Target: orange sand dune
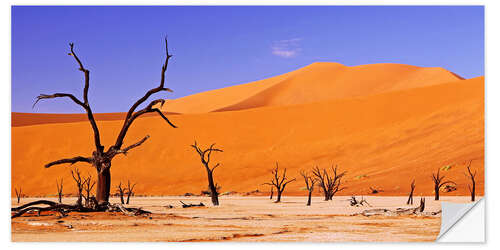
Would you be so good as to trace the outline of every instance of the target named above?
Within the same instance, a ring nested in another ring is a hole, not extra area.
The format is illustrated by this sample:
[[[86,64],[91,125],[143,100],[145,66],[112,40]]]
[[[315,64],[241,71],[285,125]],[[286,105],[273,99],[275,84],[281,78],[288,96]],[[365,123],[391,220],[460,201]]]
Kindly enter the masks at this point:
[[[260,185],[270,179],[270,172],[277,160],[282,168],[287,168],[289,176],[298,180],[287,187],[286,195],[305,195],[304,185],[298,171],[310,169],[314,166],[327,167],[334,163],[347,172],[343,195],[358,194],[367,194],[370,186],[384,191],[380,195],[407,195],[411,179],[416,179],[416,195],[432,195],[431,173],[441,167],[451,165],[450,169],[442,172],[446,177],[458,183],[458,190],[449,195],[466,195],[468,191],[464,163],[472,159],[472,168],[478,171],[477,195],[484,195],[484,77],[473,78],[440,84],[421,83],[423,87],[387,92],[388,86],[377,90],[380,94],[297,105],[265,107],[235,111],[176,115],[170,118],[180,128],[172,129],[158,117],[147,117],[137,120],[126,137],[125,145],[132,144],[148,133],[152,138],[126,156],[116,157],[112,167],[112,186],[129,179],[137,183],[137,194],[158,195],[182,194],[186,192],[198,193],[207,186],[206,174],[190,144],[196,139],[199,144],[206,145],[214,142],[225,151],[212,155],[213,161],[222,163],[215,173],[215,179],[222,187],[222,192],[234,191],[269,190],[268,186]],[[86,164],[76,164],[72,166],[55,166],[49,169],[42,168],[45,163],[65,157],[91,155],[92,147],[91,127],[87,122],[77,122],[16,127],[12,127],[12,188],[21,186],[27,195],[43,195],[56,193],[55,178],[64,178],[66,192],[75,192],[69,170],[76,167],[94,175],[94,170]],[[108,145],[113,143],[122,121],[99,121],[103,144]],[[412,70],[408,70],[408,74],[417,74]],[[345,93],[357,94],[343,89]]]
[[[408,89],[463,79],[457,75],[442,68],[425,68],[401,64],[375,64],[350,67],[335,63],[313,63],[313,64],[289,73],[275,77],[259,81],[201,93],[169,101],[165,108],[166,110],[181,113],[204,113],[212,111],[222,111],[237,110],[267,106],[280,106],[349,98],[377,94],[397,90]]]
[[[11,126],[13,127],[52,123],[62,123],[75,122],[88,121],[87,114],[64,114],[42,113],[26,113],[12,112],[11,119]],[[95,119],[99,121],[122,120],[126,117],[126,113],[98,113],[94,115]],[[146,114],[143,116],[150,116],[155,114]],[[166,114],[175,114],[170,112],[166,112]]]

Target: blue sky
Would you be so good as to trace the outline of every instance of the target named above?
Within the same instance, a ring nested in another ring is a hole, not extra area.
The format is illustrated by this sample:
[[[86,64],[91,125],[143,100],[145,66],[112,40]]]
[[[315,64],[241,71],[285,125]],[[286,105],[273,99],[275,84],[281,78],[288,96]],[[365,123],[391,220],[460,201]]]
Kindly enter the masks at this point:
[[[204,91],[262,79],[288,72],[318,61],[338,62],[350,66],[375,63],[402,63],[420,66],[443,67],[467,78],[484,75],[484,8],[479,6],[434,7],[416,6],[383,7],[369,6],[265,7],[205,6],[193,7],[183,6],[143,7],[42,7],[16,6],[12,9],[12,112],[65,113],[82,113],[81,107],[62,99],[41,101],[35,109],[31,108],[35,97],[40,93],[71,92],[80,98],[83,86],[83,78],[73,58],[67,55],[69,42],[74,42],[77,53],[91,73],[90,102],[95,112],[123,112],[148,89],[157,85],[164,56],[163,36],[168,35],[170,51],[174,55],[169,65],[166,84],[175,93],[159,94],[157,98],[176,98]]]

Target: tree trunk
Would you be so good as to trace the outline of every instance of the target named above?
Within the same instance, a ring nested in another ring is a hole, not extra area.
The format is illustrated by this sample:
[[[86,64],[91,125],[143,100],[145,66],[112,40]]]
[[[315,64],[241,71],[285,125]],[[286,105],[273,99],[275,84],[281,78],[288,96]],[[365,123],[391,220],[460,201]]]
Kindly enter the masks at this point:
[[[311,205],[312,191],[309,191],[308,198],[307,206],[310,206]]]
[[[281,200],[282,191],[278,190],[277,193],[277,198],[276,203],[280,202]]]
[[[323,190],[325,199],[323,200],[328,201],[329,199],[329,194],[327,190],[325,189]]]
[[[413,205],[413,188],[410,193],[406,204],[409,205],[409,204]]]
[[[475,182],[473,182],[471,194],[471,201],[475,201]]]
[[[99,205],[105,204],[109,203],[110,190],[111,182],[110,172],[109,168],[104,168],[106,169],[101,172],[97,172],[98,178],[97,183],[96,198]]]
[[[62,203],[62,194],[59,194],[58,197],[59,203]]]
[[[213,172],[208,169],[207,168],[207,172],[208,178],[209,186],[211,194],[211,199],[214,206],[218,206],[219,205],[218,196],[217,190],[213,180]]]
[[[439,200],[439,186],[435,186],[435,200]]]
[[[268,198],[272,200],[274,192],[273,191],[273,187],[271,187],[270,198]]]

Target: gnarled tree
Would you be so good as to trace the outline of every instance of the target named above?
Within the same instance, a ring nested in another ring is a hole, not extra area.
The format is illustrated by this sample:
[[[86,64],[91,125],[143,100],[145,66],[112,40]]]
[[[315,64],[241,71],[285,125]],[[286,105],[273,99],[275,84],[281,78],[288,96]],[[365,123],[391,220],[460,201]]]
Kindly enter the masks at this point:
[[[62,159],[48,163],[44,166],[48,168],[55,165],[64,164],[74,164],[80,162],[88,163],[96,169],[97,173],[97,189],[96,194],[99,207],[104,209],[109,202],[110,189],[111,185],[111,175],[110,170],[112,163],[114,157],[121,154],[126,155],[128,151],[143,144],[149,137],[148,134],[142,139],[135,143],[128,146],[123,146],[123,142],[130,127],[137,118],[147,113],[157,113],[172,127],[176,127],[161,111],[157,106],[159,105],[163,106],[165,99],[157,99],[152,101],[142,109],[136,110],[142,104],[152,95],[164,91],[173,92],[170,89],[165,87],[165,75],[167,68],[169,59],[173,56],[169,54],[167,40],[165,37],[165,43],[166,57],[161,70],[161,77],[158,86],[149,90],[131,106],[127,113],[122,126],[114,144],[106,150],[104,145],[102,145],[100,132],[95,120],[88,98],[88,93],[90,85],[90,72],[83,64],[74,50],[74,43],[69,43],[70,51],[69,55],[75,59],[79,67],[78,69],[83,72],[84,78],[83,101],[71,94],[67,93],[41,94],[37,97],[33,107],[41,100],[57,98],[68,98],[85,110],[93,132],[95,148],[91,156],[78,156],[71,158]]]
[[[212,152],[223,152],[223,150],[216,148],[214,148],[215,144],[210,145],[210,147],[204,150],[202,149],[198,146],[196,141],[191,145],[196,151],[199,154],[201,161],[207,172],[208,181],[208,185],[210,192],[211,199],[214,206],[219,206],[217,184],[214,182],[213,175],[214,170],[219,166],[220,166],[220,163],[214,164],[216,165],[210,166],[210,164],[211,156]]]
[[[91,175],[87,175],[89,176],[85,178],[84,177],[83,186],[85,193],[84,192],[85,206],[87,207],[91,207],[91,194],[92,190],[96,183],[95,180],[92,180],[92,176]]]
[[[477,172],[475,170],[473,174],[470,168],[471,164],[471,161],[469,161],[467,168],[468,174],[472,184],[472,186],[470,185],[468,185],[468,188],[470,192],[471,196],[471,201],[475,201],[475,191],[476,183],[475,179]]]
[[[406,204],[409,205],[409,204],[413,205],[413,195],[415,187],[415,180],[413,180],[410,186],[411,190],[409,194],[409,196]]]
[[[295,178],[290,180],[286,177],[286,167],[283,171],[282,175],[279,174],[279,169],[278,162],[276,162],[276,167],[271,172],[273,176],[271,180],[271,182],[265,183],[263,184],[268,185],[270,185],[275,187],[277,191],[277,199],[275,202],[277,203],[281,201],[281,197],[284,190],[287,184],[296,180]]]
[[[125,191],[123,187],[122,188],[122,184],[121,181],[117,187],[118,194],[120,198],[121,204],[122,204],[126,203],[124,201],[124,193]]]
[[[58,199],[59,203],[62,203],[63,189],[63,180],[62,178],[60,182],[59,183],[56,179],[56,183],[58,195]]]
[[[444,174],[442,177],[440,174],[440,169],[438,169],[436,174],[433,173],[432,176],[434,184],[435,200],[439,200],[439,194],[441,187],[447,184],[452,184],[456,185],[456,183],[452,181],[443,181],[445,177]]]
[[[312,172],[318,182],[318,185],[322,188],[324,195],[325,201],[331,200],[336,193],[345,189],[345,187],[342,187],[342,179],[348,171],[338,173],[338,166],[336,165],[335,167],[331,167],[332,171],[332,175],[325,169],[320,169],[317,165]]]
[[[306,188],[308,191],[308,200],[306,205],[309,206],[311,205],[312,193],[314,189],[314,186],[317,180],[318,179],[314,178],[310,175],[309,174],[302,171],[301,170],[301,174],[304,179],[305,185],[306,183]]]
[[[22,196],[22,188],[16,188],[15,191],[17,199],[17,203],[19,204]]]
[[[133,190],[136,184],[135,182],[132,186],[130,180],[128,180],[127,185],[127,197],[126,204],[129,204],[130,198],[130,197],[134,195]]]
[[[84,189],[84,179],[82,179],[80,171],[77,169],[74,170],[76,171],[71,170],[71,173],[76,185],[77,185],[78,194],[77,202],[77,206],[82,207],[83,187]]]

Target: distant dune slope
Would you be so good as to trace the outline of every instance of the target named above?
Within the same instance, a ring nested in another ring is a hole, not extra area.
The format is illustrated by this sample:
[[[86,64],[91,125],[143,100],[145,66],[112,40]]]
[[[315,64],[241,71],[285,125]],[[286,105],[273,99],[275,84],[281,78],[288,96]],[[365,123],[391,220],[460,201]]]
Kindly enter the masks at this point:
[[[275,77],[255,82],[201,93],[169,101],[163,110],[180,113],[202,113],[214,111],[227,111],[269,106],[283,106],[349,98],[377,94],[392,91],[432,85],[462,79],[457,75],[442,68],[425,68],[401,64],[375,64],[350,67],[335,63],[313,63],[313,64],[289,73]]]
[[[88,121],[87,114],[66,114],[44,113],[27,113],[11,112],[11,127],[28,126],[41,124],[58,123],[64,123],[77,122]],[[121,113],[97,113],[93,115],[97,121],[102,121],[123,120],[127,114],[123,112]],[[155,115],[157,114],[146,114],[143,117]],[[169,112],[164,112],[167,114],[173,114],[175,113]]]
[[[287,168],[289,176],[298,180],[287,187],[284,195],[305,195],[299,171],[310,169],[315,166],[328,167],[337,163],[340,169],[348,171],[345,181],[346,189],[341,194],[367,195],[371,186],[384,191],[379,195],[406,195],[412,178],[416,180],[416,195],[432,195],[431,173],[446,165],[453,165],[449,170],[443,172],[446,177],[458,183],[458,190],[448,195],[468,195],[464,163],[472,159],[472,168],[478,170],[478,195],[484,194],[484,77],[438,84],[419,83],[413,80],[404,84],[423,84],[417,88],[385,92],[388,88],[399,88],[398,84],[384,87],[382,93],[346,99],[331,100],[305,104],[284,106],[277,105],[236,111],[175,115],[170,118],[180,128],[174,129],[165,124],[161,118],[152,116],[137,120],[125,139],[125,145],[132,144],[148,133],[152,138],[126,156],[118,157],[114,160],[112,168],[112,188],[120,181],[130,180],[137,183],[137,194],[159,195],[191,193],[198,193],[207,186],[206,174],[195,152],[188,146],[195,140],[204,146],[215,143],[225,151],[212,156],[213,161],[222,163],[215,172],[215,179],[222,187],[222,192],[229,191],[245,192],[257,189],[266,191],[270,188],[261,184],[269,180],[271,170],[277,160],[282,168]],[[22,186],[24,192],[29,195],[56,194],[55,178],[64,178],[65,192],[75,192],[69,170],[76,167],[93,175],[95,170],[85,164],[76,164],[72,166],[55,166],[49,169],[42,168],[45,163],[65,157],[80,155],[87,156],[92,154],[91,128],[88,122],[75,122],[16,127],[12,127],[12,188]],[[122,121],[99,121],[103,144],[109,146],[114,140]],[[412,69],[405,69],[407,75],[418,74]],[[379,79],[389,78],[381,73]]]

